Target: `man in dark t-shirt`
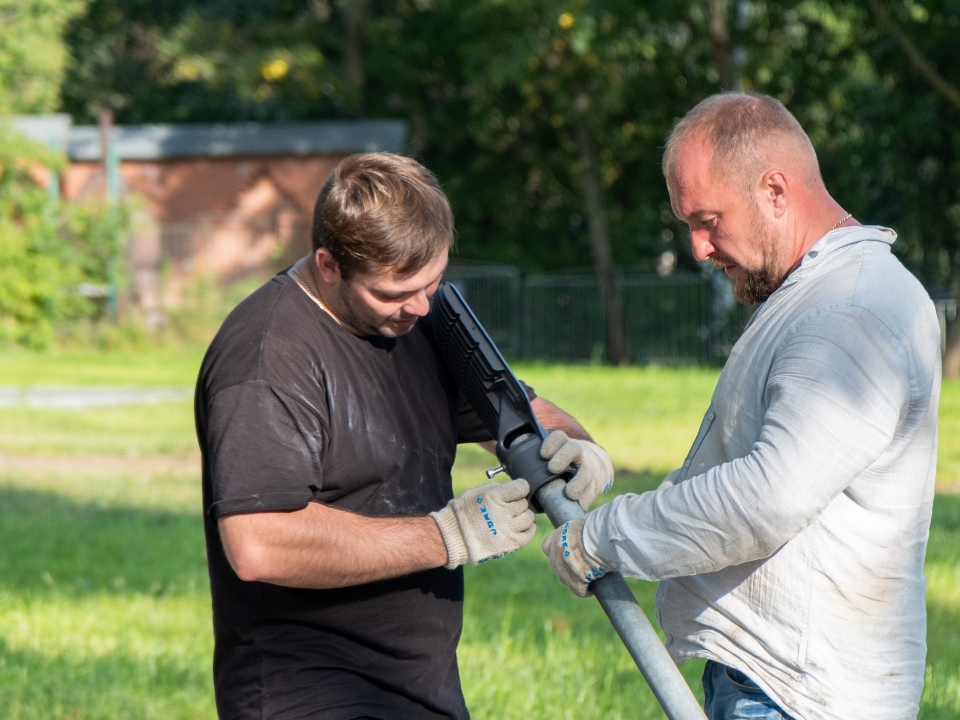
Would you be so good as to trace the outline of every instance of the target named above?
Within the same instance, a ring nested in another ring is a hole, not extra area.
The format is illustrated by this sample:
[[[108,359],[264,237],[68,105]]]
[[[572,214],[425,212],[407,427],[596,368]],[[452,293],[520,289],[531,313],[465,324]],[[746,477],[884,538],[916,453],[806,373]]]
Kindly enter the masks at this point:
[[[381,153],[347,157],[336,169],[318,197],[313,228],[314,252],[263,286],[231,312],[206,354],[197,384],[196,422],[203,459],[203,500],[215,629],[214,682],[220,719],[467,718],[455,655],[462,624],[463,564],[475,564],[520,549],[536,532],[525,480],[486,484],[453,498],[450,475],[457,443],[492,440],[473,409],[457,389],[434,347],[429,328],[429,300],[443,274],[454,232],[449,206],[433,175],[411,159]],[[613,480],[609,459],[572,418],[530,392],[539,419],[552,432],[541,452],[555,466],[580,465],[567,493],[586,505]]]

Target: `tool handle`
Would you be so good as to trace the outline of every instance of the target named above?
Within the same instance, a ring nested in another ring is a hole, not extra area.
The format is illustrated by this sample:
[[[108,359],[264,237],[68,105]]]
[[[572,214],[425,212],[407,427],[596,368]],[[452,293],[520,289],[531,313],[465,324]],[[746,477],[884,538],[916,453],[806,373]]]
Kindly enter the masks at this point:
[[[670,720],[706,720],[704,713],[621,574],[612,571],[592,583],[591,588],[637,666]],[[555,480],[540,488],[536,496],[555,528],[584,514],[578,503],[566,497],[563,480]]]

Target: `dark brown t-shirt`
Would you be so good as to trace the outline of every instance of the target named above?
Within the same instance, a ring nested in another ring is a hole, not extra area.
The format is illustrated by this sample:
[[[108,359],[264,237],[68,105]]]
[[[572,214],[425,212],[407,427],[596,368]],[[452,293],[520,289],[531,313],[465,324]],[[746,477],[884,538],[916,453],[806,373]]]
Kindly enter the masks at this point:
[[[452,498],[451,473],[457,443],[487,440],[491,437],[456,387],[431,343],[427,318],[401,339],[353,336],[316,305],[289,276],[281,272],[239,305],[227,318],[205,356],[198,381],[195,410],[198,436],[203,458],[203,498],[216,642],[213,673],[220,720],[316,718],[343,720],[365,715],[383,718],[467,718],[455,657],[462,624],[463,572],[437,569],[389,580],[334,590],[303,590],[240,580],[226,561],[215,520],[230,513],[297,510],[314,501],[368,516],[424,515],[441,508]]]

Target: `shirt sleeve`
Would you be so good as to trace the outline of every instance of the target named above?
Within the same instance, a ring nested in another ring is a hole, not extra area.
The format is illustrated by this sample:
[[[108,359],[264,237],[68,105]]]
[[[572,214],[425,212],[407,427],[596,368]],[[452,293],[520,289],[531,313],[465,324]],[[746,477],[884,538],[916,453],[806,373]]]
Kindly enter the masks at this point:
[[[468,399],[458,388],[457,393],[457,415],[458,443],[483,442],[495,439],[486,427]],[[531,401],[537,397],[534,389],[522,381],[519,381]]]
[[[320,461],[324,436],[322,410],[305,407],[269,384],[261,381],[249,381],[220,390],[209,402],[207,417],[208,457],[213,497],[209,512],[214,518],[233,513],[301,510],[322,486],[322,467]]]
[[[639,495],[622,495],[588,515],[584,533],[585,548],[598,559],[632,577],[656,580],[716,571],[729,566],[766,558],[816,520],[827,505],[867,468],[880,460],[897,434],[911,400],[912,375],[908,356],[899,340],[871,313],[857,307],[817,315],[791,331],[778,349],[765,383],[762,428],[749,453],[677,484]]]

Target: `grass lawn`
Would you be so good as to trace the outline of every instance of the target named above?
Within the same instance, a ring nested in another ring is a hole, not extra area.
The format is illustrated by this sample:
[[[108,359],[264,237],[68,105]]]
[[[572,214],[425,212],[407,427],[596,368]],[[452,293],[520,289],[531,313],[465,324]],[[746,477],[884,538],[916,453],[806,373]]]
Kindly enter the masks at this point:
[[[14,719],[212,719],[210,602],[199,508],[198,462],[189,401],[158,405],[71,411],[5,409],[0,416],[0,609],[0,717]],[[474,718],[659,718],[663,714],[594,600],[578,601],[555,580],[538,548],[547,524],[542,521],[537,540],[510,558],[467,570],[465,628],[459,654],[465,693]],[[617,492],[648,490],[683,459],[715,384],[716,371],[688,369],[619,369],[517,365],[518,373],[541,393],[577,416],[610,452],[618,469]],[[938,494],[927,562],[929,626],[928,669],[921,718],[960,717],[960,494]],[[46,357],[21,354],[0,357],[0,385],[116,384],[189,385],[194,381],[200,352],[164,357],[76,354]],[[946,385],[942,404],[939,485],[948,492],[960,488],[960,384]],[[463,447],[453,475],[457,490],[485,481],[481,473],[494,459],[475,447]],[[652,612],[654,585],[636,582],[632,586],[648,613]],[[683,672],[698,693],[700,663],[687,663]]]

